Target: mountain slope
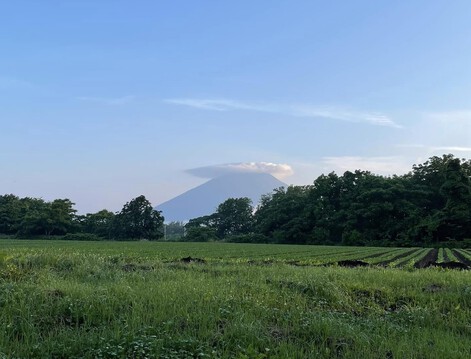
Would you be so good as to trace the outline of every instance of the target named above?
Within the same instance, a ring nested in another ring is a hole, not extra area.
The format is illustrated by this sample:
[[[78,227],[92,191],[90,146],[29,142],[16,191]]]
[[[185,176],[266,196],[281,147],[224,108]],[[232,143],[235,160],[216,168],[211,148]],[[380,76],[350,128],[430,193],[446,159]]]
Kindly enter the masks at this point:
[[[272,190],[287,185],[271,175],[264,173],[239,173],[237,174],[229,174],[217,177],[172,199],[157,206],[156,209],[161,211],[166,221],[185,221],[197,217],[214,213],[218,205],[229,198],[249,197],[255,206],[259,202],[261,195],[272,192]]]

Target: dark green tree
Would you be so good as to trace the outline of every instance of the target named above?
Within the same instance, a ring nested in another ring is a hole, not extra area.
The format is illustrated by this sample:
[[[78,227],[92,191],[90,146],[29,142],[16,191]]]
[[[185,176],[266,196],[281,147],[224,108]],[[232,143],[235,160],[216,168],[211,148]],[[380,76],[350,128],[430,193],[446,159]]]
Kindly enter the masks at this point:
[[[16,234],[18,230],[19,225],[21,222],[22,218],[21,203],[20,198],[12,194],[7,194],[0,197],[0,233],[7,234]]]
[[[450,159],[447,163],[445,177],[445,181],[441,187],[440,192],[446,200],[445,205],[439,216],[440,223],[437,235],[439,239],[450,239],[461,240],[471,233],[471,185],[469,176],[463,170],[459,159]]]
[[[216,233],[219,238],[223,238],[230,235],[238,235],[247,234],[251,232],[253,228],[253,212],[252,201],[246,197],[241,198],[230,198],[219,205],[215,213],[215,217],[216,221],[215,225]]]
[[[283,187],[276,189],[273,193],[263,196],[255,214],[255,224],[257,233],[261,234],[272,239],[272,241],[279,243],[285,243],[302,244],[307,242],[312,223],[306,220],[308,213],[308,208],[307,203],[310,186],[290,186],[286,188]]]
[[[67,199],[56,199],[49,203],[49,214],[51,225],[49,229],[50,230],[49,234],[55,234],[60,235],[75,231],[76,229],[77,223],[75,222],[76,218],[76,210],[72,207],[76,204]]]
[[[194,227],[189,227],[185,234],[180,240],[184,241],[193,242],[203,242],[214,241],[218,239],[216,235],[216,231],[214,228],[208,227],[198,227],[192,226]]]
[[[81,217],[80,221],[82,232],[94,234],[103,238],[111,238],[112,235],[113,223],[115,215],[113,212],[104,209],[96,213],[89,213]]]
[[[46,202],[41,199],[25,197],[21,199],[21,222],[18,229],[18,234],[23,236],[38,235],[62,235],[75,230],[77,225],[75,216],[76,210],[73,208],[74,204],[68,199],[57,199],[51,202]]]
[[[413,191],[417,195],[413,196],[417,211],[417,223],[409,228],[408,234],[412,240],[419,243],[435,244],[453,239],[471,238],[471,229],[466,218],[471,206],[467,193],[469,189],[469,183],[471,176],[471,160],[457,159],[452,155],[448,154],[441,157],[436,156],[432,157],[422,165],[413,165],[413,170],[409,178]]]
[[[342,215],[341,199],[346,189],[343,187],[342,178],[333,172],[326,175],[321,175],[314,181],[313,185],[307,188],[305,213],[306,231],[310,231],[308,243],[337,244],[340,242],[344,226]]]
[[[119,239],[131,239],[136,240],[140,239],[157,240],[163,236],[163,226],[164,218],[161,214],[161,212],[154,209],[149,201],[142,195],[134,199],[124,205],[122,210],[115,216],[113,228],[114,236]]]
[[[211,228],[215,228],[216,226],[216,221],[217,217],[215,213],[212,213],[214,214],[202,216],[191,219],[189,221],[186,225],[185,223],[185,229],[187,230],[191,228],[207,227]]]

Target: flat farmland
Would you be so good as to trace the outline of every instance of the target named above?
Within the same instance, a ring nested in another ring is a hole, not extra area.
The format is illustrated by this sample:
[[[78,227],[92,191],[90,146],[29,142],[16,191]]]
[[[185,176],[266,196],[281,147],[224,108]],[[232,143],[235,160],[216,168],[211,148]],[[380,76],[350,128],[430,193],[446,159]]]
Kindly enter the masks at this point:
[[[414,248],[346,247],[212,243],[108,242],[88,242],[0,240],[0,358],[345,358],[471,358],[471,278],[468,270],[471,254],[468,250]]]
[[[394,268],[421,268],[432,265],[441,266],[442,263],[453,263],[462,264],[463,269],[471,264],[471,251],[462,249],[402,248],[378,247],[327,246],[299,245],[251,244],[217,243],[150,242],[86,242],[64,241],[20,240],[0,240],[4,251],[8,249],[9,253],[18,253],[34,255],[38,256],[52,251],[58,254],[65,254],[85,256],[90,255],[101,255],[127,261],[138,260],[161,261],[165,263],[184,260],[198,262],[260,265],[283,264],[298,266],[313,266],[336,265],[353,267],[364,265]]]

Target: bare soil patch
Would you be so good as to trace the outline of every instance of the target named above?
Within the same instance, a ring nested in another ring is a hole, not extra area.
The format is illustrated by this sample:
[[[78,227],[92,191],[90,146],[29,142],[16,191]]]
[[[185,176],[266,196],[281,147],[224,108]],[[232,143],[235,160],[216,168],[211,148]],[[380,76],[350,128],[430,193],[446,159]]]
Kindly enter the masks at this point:
[[[207,262],[203,259],[199,258],[194,258],[190,256],[189,257],[185,257],[180,259],[180,262],[185,263],[196,263],[203,264]]]
[[[370,266],[368,265],[370,264],[360,260],[344,260],[336,262],[338,265],[344,267],[363,267]]]
[[[430,266],[431,264],[436,262],[438,257],[438,249],[431,249],[425,256],[414,264],[415,269],[416,268],[424,268]]]
[[[437,263],[438,255],[438,249],[431,249],[421,260],[415,263],[414,267],[417,268],[438,267],[446,269],[459,269],[463,270],[470,269],[470,265],[462,261],[462,255],[460,259],[459,253],[454,253],[461,262],[450,261],[450,260],[441,263]],[[444,258],[447,259],[448,257]]]

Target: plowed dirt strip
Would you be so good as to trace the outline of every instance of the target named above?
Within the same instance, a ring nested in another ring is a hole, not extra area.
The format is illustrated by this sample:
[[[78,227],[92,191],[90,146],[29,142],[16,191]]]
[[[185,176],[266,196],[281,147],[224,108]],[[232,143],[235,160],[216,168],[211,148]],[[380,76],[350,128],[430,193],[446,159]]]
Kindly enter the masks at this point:
[[[454,249],[452,251],[456,258],[462,263],[466,265],[471,267],[471,260],[468,259],[463,256],[458,250]]]
[[[413,253],[417,252],[420,249],[414,249],[409,251],[408,251],[398,255],[388,260],[379,263],[376,265],[383,266],[387,266],[388,264],[410,255]]]
[[[406,257],[403,258],[406,258],[395,266],[397,267],[402,267],[406,266],[412,261],[418,258],[422,258],[428,251],[428,249],[420,249],[419,251],[410,256]]]
[[[430,249],[430,251],[421,259],[417,261],[414,265],[415,268],[422,268],[426,267],[431,263],[433,263],[437,261],[438,255],[438,249]]]

